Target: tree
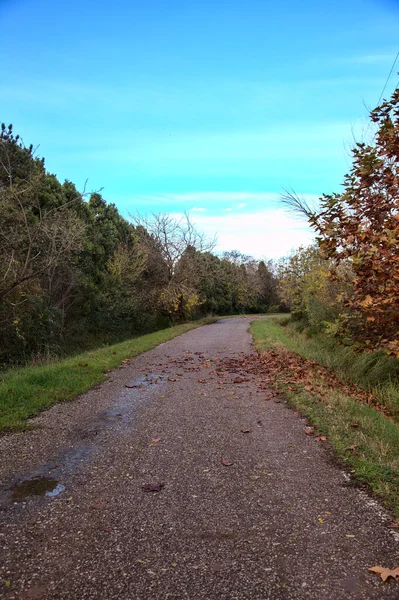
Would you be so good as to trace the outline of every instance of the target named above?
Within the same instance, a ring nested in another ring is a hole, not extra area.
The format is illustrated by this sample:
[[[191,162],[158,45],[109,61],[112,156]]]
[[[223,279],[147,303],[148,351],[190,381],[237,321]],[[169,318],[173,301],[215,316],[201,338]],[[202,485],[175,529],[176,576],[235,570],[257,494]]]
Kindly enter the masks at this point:
[[[152,213],[148,216],[138,215],[132,217],[133,222],[138,226],[142,226],[149,234],[155,242],[161,253],[163,259],[167,267],[169,280],[173,277],[176,265],[183,255],[187,248],[191,247],[202,252],[210,251],[216,246],[216,238],[210,240],[202,233],[198,231],[186,212],[180,219],[172,215],[163,213],[157,214]]]
[[[385,101],[371,113],[371,120],[377,125],[377,133],[372,143],[357,143],[352,152],[353,158],[352,168],[345,178],[343,193],[322,196],[319,210],[312,209],[293,193],[284,199],[292,209],[306,216],[318,235],[317,240],[323,257],[330,260],[332,277],[336,277],[336,269],[341,265],[348,265],[354,274],[352,282],[353,293],[347,300],[345,317],[342,321],[343,327],[352,334],[353,338],[367,344],[386,348],[399,357],[399,135],[399,87],[389,101]]]
[[[281,262],[279,268],[279,293],[282,300],[289,308],[294,319],[302,321],[313,333],[324,331],[336,332],[338,323],[340,323],[345,309],[345,302],[351,295],[353,274],[348,263],[342,263],[338,268],[331,260],[323,258],[317,244],[307,247],[301,247],[289,257]],[[335,278],[331,278],[331,270],[334,265]]]
[[[378,346],[386,346],[399,357],[399,140],[399,87],[390,99],[371,112],[371,120],[379,126],[374,144],[358,143],[353,150],[353,165],[344,182],[344,193],[323,196],[320,213],[312,217],[312,223],[318,233],[320,248],[325,256],[333,259],[338,265],[349,259],[355,275],[353,281],[353,296],[349,302],[348,322],[355,336],[363,341],[368,340]]]
[[[84,224],[77,214],[71,211],[63,195],[63,189],[54,176],[46,172],[43,159],[36,158],[32,146],[26,148],[18,136],[14,136],[11,125],[7,129],[3,123],[0,135],[0,256],[0,339],[7,339],[9,348],[21,346],[27,347],[40,345],[39,329],[42,339],[55,339],[53,334],[59,334],[65,313],[66,302],[77,279],[74,258],[80,249]],[[40,323],[40,327],[36,328],[34,323]]]

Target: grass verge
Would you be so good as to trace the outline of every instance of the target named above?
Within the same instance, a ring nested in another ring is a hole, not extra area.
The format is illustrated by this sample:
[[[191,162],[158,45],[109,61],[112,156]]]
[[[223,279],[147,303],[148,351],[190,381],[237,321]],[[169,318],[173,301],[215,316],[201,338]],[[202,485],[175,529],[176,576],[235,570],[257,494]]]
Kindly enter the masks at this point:
[[[30,366],[14,369],[2,374],[0,382],[0,431],[20,430],[26,428],[28,419],[36,415],[42,410],[58,402],[70,400],[106,379],[107,371],[116,367],[125,359],[131,358],[151,349],[160,344],[200,326],[214,322],[216,318],[207,318],[193,322],[187,323],[139,337],[120,343],[83,353],[67,359],[57,361],[41,366]]]
[[[287,319],[272,318],[265,321],[258,321],[253,323],[252,330],[256,338],[257,349],[261,352],[271,348],[277,344],[308,359],[316,362],[333,371],[344,382],[357,385],[372,393],[378,399],[380,403],[387,407],[394,417],[399,419],[399,360],[389,357],[384,352],[357,352],[349,346],[339,345],[335,339],[321,336],[309,336],[302,332],[292,323],[287,323]]]
[[[341,462],[349,467],[358,481],[365,483],[388,504],[399,518],[399,425],[396,414],[391,418],[373,406],[359,400],[356,395],[348,393],[345,384],[332,387],[317,364],[306,363],[306,377],[291,358],[296,354],[334,370],[334,364],[338,364],[334,372],[344,381],[356,382],[361,364],[368,359],[354,353],[354,360],[358,361],[357,366],[351,365],[347,349],[343,349],[346,355],[343,360],[336,356],[342,347],[333,348],[328,340],[324,343],[322,339],[310,340],[302,333],[289,326],[283,327],[277,318],[253,322],[251,329],[256,347],[261,354],[265,363],[270,365],[275,387],[285,395],[289,402],[310,420],[321,434],[327,437]],[[390,385],[394,396],[398,393],[399,385],[392,380],[386,381],[380,386],[376,385],[374,373],[373,377],[374,389],[379,393]],[[348,361],[349,370],[344,370],[345,361]],[[272,370],[277,360],[279,368]],[[365,381],[366,387],[370,387],[370,383]],[[393,403],[393,408],[397,410],[397,404]],[[394,369],[395,365],[390,365],[390,370]],[[331,356],[327,355],[330,346]]]

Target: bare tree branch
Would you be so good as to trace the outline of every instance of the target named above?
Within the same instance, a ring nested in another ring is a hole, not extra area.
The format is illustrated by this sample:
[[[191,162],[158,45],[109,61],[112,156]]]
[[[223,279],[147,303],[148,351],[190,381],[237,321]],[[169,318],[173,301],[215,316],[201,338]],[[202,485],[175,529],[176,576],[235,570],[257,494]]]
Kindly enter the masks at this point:
[[[304,216],[308,221],[315,217],[318,213],[315,207],[310,205],[307,200],[303,197],[299,197],[293,190],[288,190],[284,190],[285,193],[280,197],[280,201],[287,210],[289,212],[295,217],[303,219]]]

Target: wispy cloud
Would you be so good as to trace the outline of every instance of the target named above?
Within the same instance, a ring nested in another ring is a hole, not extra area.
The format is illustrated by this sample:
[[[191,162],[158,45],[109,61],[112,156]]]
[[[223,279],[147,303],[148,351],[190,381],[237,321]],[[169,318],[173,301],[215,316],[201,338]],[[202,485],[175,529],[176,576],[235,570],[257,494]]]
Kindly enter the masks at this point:
[[[136,206],[144,208],[148,207],[148,210],[157,210],[171,212],[179,211],[207,212],[213,214],[217,214],[220,210],[229,208],[231,211],[233,205],[243,214],[242,209],[246,208],[248,213],[260,210],[271,209],[278,209],[280,205],[280,193],[265,192],[254,192],[220,191],[217,190],[213,191],[201,191],[181,193],[175,193],[135,195],[129,199],[120,197],[119,202],[127,206],[130,202]],[[313,204],[317,203],[319,196],[312,194],[304,194],[303,197],[309,202]]]
[[[160,212],[169,212],[178,218],[182,216],[184,212],[188,212],[192,220],[201,231],[211,238],[216,235],[218,242],[216,251],[221,252],[235,249],[258,258],[262,257],[277,258],[287,255],[291,250],[303,245],[307,245],[311,243],[314,237],[313,232],[306,221],[292,217],[279,204],[279,194],[269,193],[207,191],[182,194],[170,194],[142,197],[141,202],[147,201],[149,210],[154,210],[155,200],[162,200]],[[310,202],[317,202],[317,196],[308,194],[304,197]],[[237,202],[238,198],[245,198],[247,202]],[[234,201],[236,208],[231,208]]]
[[[374,54],[360,55],[348,57],[342,59],[344,62],[362,64],[369,64],[388,63],[393,61],[397,52],[395,51],[391,53],[378,53]]]

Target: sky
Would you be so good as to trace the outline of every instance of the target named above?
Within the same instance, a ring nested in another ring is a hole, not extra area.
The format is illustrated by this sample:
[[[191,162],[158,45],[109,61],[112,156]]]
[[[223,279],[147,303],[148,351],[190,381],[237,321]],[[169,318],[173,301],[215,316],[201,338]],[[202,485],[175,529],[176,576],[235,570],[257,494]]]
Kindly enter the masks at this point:
[[[378,102],[399,49],[399,0],[337,0],[328,3],[317,0],[199,0],[67,0],[0,0],[2,71],[0,90],[0,121],[12,123],[27,145],[39,146],[36,154],[45,157],[47,169],[61,180],[70,179],[81,189],[98,190],[126,216],[138,213],[187,213],[205,234],[218,237],[217,251],[234,250],[258,257],[276,258],[312,241],[312,233],[306,223],[288,216],[278,199],[286,188],[315,201],[324,193],[339,192],[345,174],[351,166],[350,147],[371,135],[367,114]],[[398,83],[399,60],[382,95],[388,98]]]

